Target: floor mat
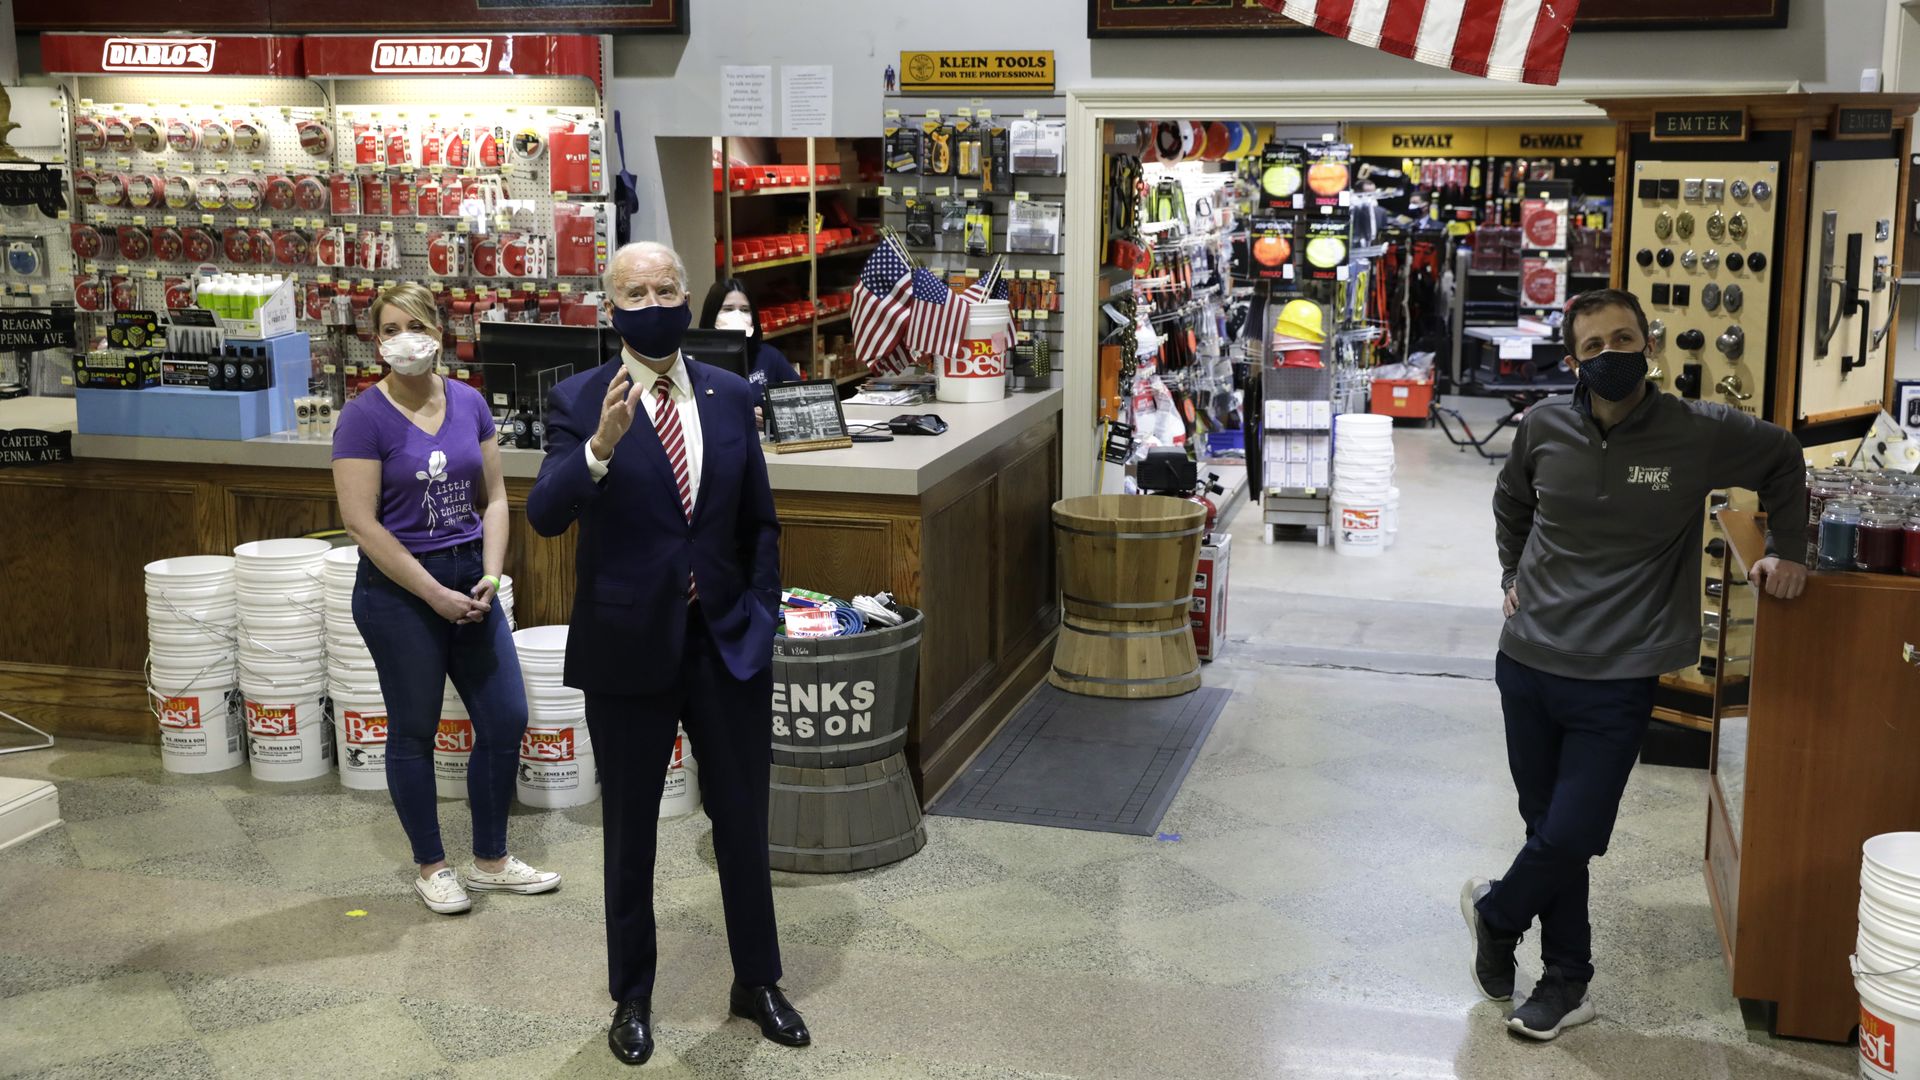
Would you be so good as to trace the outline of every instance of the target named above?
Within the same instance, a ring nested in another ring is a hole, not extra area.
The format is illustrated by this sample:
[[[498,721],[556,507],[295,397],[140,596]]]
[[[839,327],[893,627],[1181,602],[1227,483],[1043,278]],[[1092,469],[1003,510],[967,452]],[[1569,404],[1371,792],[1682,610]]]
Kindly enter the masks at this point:
[[[1231,693],[1206,687],[1176,698],[1131,701],[1073,695],[1045,683],[932,808],[934,814],[1137,835],[1153,835]]]

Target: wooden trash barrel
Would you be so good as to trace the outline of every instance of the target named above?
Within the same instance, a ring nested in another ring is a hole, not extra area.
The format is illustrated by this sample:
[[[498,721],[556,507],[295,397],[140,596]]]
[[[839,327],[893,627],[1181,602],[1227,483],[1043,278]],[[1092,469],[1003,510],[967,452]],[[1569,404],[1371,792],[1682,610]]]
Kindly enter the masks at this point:
[[[904,751],[914,707],[919,648],[924,619],[919,611],[900,605],[905,620],[897,627],[879,627],[854,635],[820,638],[797,638],[775,635],[773,646],[773,760],[775,764],[818,769],[867,764]]]
[[[1193,640],[1189,612],[1205,524],[1205,509],[1195,502],[1165,496],[1103,495],[1064,499],[1053,505],[1063,617],[1049,680],[1058,688],[1083,695],[1123,698],[1175,697],[1200,687],[1200,663]]]
[[[808,873],[834,873],[869,869],[900,861],[918,852],[927,842],[919,802],[903,752],[878,761],[844,768],[815,769],[778,765],[772,767],[769,813],[769,863],[774,870]]]

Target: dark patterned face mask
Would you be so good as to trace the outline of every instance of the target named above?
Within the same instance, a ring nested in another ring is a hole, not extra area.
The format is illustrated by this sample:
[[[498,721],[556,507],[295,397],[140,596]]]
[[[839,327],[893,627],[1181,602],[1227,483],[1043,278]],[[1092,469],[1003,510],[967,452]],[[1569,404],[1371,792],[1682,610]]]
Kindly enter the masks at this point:
[[[1649,367],[1645,353],[1611,350],[1599,354],[1578,364],[1578,377],[1587,384],[1592,393],[1604,399],[1616,402],[1626,400],[1646,379]]]

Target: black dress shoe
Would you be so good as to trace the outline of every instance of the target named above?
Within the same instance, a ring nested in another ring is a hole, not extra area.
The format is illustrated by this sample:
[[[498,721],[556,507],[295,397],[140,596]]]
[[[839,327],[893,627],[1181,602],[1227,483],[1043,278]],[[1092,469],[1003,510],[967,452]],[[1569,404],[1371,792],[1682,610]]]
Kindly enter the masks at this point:
[[[735,983],[730,990],[730,1011],[732,1015],[757,1022],[767,1039],[791,1047],[803,1047],[810,1044],[810,1035],[802,1018],[778,986],[771,985],[750,987]]]
[[[620,1003],[614,1012],[608,1036],[608,1043],[615,1057],[627,1065],[641,1065],[648,1061],[655,1049],[650,1017],[650,1002],[637,999]]]

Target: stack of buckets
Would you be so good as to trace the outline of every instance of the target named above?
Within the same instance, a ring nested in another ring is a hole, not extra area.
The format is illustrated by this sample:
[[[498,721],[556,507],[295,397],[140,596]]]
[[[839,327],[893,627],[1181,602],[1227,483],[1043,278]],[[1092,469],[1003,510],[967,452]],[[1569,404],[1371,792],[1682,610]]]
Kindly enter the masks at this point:
[[[1394,455],[1391,417],[1376,414],[1346,413],[1335,417],[1333,452],[1334,459],[1331,510],[1335,549],[1342,555],[1366,557],[1378,556],[1388,544],[1395,529],[1390,527],[1390,509],[1397,501],[1398,490],[1393,487]]]
[[[149,633],[148,693],[160,730],[164,769],[177,773],[210,773],[238,767],[246,758],[240,726],[236,663],[236,624],[238,616],[233,558],[225,556],[193,556],[156,561],[144,567]]]
[[[338,751],[341,786],[357,790],[386,790],[385,759],[388,726],[385,705],[373,660],[353,618],[352,602],[360,555],[358,547],[338,547],[326,553],[323,562],[328,689],[332,704],[334,736]]]
[[[528,700],[528,725],[521,743],[517,785],[518,798],[524,805],[546,808],[562,808],[588,804],[599,796],[599,776],[585,719],[584,693],[562,683],[568,626],[530,627],[513,633]]]
[[[1860,1048],[1862,1077],[1920,1079],[1920,1057],[1910,1051],[1920,1044],[1920,832],[1900,832],[1872,837],[1863,847],[1858,939],[1852,965],[1861,1008]],[[1896,1056],[1895,1046],[1903,1044],[1910,1048]]]
[[[325,712],[327,670],[322,562],[332,547],[325,540],[277,539],[244,544],[235,549],[235,576],[240,628],[239,681],[249,741],[249,757],[254,778],[264,781],[298,781],[322,777],[331,767],[334,734]]]

